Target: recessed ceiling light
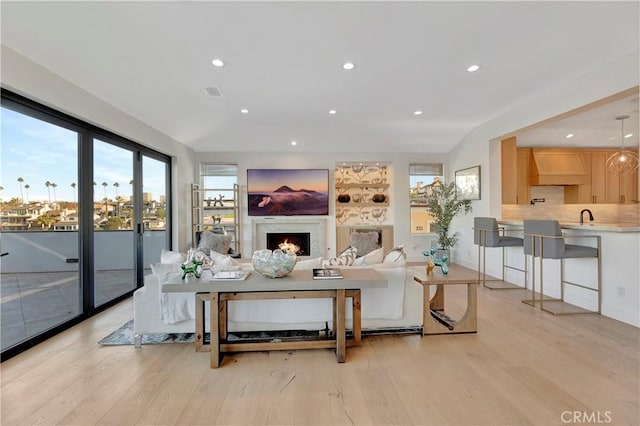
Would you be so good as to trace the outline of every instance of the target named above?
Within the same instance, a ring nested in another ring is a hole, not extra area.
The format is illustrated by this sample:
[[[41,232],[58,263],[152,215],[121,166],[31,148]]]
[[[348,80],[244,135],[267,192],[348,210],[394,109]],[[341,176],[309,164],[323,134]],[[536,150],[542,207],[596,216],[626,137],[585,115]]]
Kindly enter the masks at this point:
[[[241,113],[246,114],[249,112],[248,109],[241,109],[241,111],[240,109]]]
[[[480,66],[476,64],[469,66],[467,69],[468,72],[474,72],[480,69]]]
[[[412,114],[417,115],[421,115],[424,113],[420,110],[417,110]]]
[[[634,135],[631,133],[627,134],[623,137],[626,138],[630,138]]]
[[[329,109],[329,114],[333,115],[337,114],[337,111],[333,109],[331,109],[330,111]]]
[[[211,61],[214,66],[218,67],[222,67],[224,66],[224,62],[221,59],[217,58]]]
[[[355,68],[355,64],[351,62],[347,62],[343,64],[342,67],[345,70],[351,70]]]
[[[291,141],[291,145],[294,146],[298,145],[296,144],[298,143],[294,140],[295,141]]]
[[[569,139],[574,137],[574,134],[572,133],[570,133],[565,136],[568,140]]]

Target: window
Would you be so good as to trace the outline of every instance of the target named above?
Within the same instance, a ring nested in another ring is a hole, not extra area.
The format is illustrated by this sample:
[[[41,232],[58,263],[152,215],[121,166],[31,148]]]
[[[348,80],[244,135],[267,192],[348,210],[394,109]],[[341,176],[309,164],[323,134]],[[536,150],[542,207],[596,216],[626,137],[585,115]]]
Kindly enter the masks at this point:
[[[444,183],[443,174],[443,164],[433,164],[421,163],[419,164],[410,164],[409,178],[410,182],[409,195],[410,193],[410,219],[411,233],[424,234],[432,232],[431,228],[432,218],[425,208],[425,202],[424,198],[429,192],[434,184]]]

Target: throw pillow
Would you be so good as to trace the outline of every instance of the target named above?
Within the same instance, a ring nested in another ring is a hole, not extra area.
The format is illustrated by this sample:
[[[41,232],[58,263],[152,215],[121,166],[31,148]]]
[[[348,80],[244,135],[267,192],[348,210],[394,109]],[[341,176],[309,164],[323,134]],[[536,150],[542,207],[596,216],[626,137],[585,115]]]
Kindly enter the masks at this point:
[[[165,264],[174,263],[179,263],[177,264],[183,263],[186,259],[186,255],[182,253],[163,249],[161,252],[161,263]]]
[[[228,235],[216,234],[210,231],[203,231],[200,236],[200,240],[198,245],[197,250],[202,252],[209,256],[211,255],[211,251],[223,254],[227,254],[229,250],[231,242],[232,236]]]
[[[406,263],[406,253],[404,249],[404,245],[400,245],[393,248],[383,259],[383,263]]]
[[[357,249],[354,247],[349,247],[344,251],[336,257],[326,260],[324,260],[322,265],[323,267],[330,266],[351,266],[355,260],[357,253]]]
[[[369,232],[355,232],[350,235],[350,243],[351,247],[355,247],[357,249],[358,257],[363,256],[379,248],[378,240],[379,236],[378,232],[374,231]]]
[[[383,262],[383,247],[378,249],[374,250],[363,256],[356,258],[353,264],[355,266],[361,266],[379,264]]]

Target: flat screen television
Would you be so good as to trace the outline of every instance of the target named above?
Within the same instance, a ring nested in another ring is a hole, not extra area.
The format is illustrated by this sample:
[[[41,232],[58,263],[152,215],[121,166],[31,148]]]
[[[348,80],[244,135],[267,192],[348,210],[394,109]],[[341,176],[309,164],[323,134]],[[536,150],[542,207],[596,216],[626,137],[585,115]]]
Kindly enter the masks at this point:
[[[329,169],[247,169],[248,216],[287,216],[310,215],[329,215]]]

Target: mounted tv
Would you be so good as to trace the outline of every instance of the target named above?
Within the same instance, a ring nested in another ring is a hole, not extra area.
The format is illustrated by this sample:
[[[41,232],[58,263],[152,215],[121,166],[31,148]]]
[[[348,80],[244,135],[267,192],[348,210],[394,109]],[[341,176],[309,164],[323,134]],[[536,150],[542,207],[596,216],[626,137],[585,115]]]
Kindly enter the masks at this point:
[[[248,216],[287,216],[310,215],[329,215],[329,169],[247,169]]]

